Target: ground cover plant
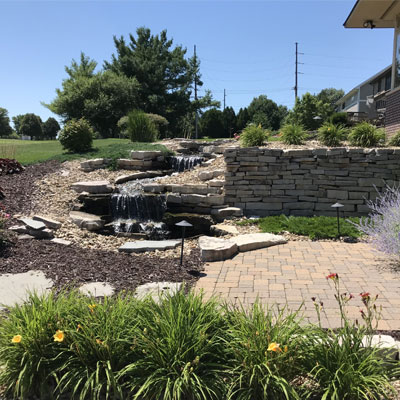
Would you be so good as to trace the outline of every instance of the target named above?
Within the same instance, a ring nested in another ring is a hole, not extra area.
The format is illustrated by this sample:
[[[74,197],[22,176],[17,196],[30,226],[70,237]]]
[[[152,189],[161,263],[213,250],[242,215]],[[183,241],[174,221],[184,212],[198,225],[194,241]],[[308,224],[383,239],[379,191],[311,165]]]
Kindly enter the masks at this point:
[[[99,301],[74,291],[39,296],[33,293],[25,304],[13,307],[3,315],[0,324],[0,385],[6,398],[41,398],[175,400],[238,399],[243,400],[266,399],[301,399],[366,400],[386,398],[393,390],[390,381],[399,376],[399,362],[382,358],[382,350],[370,346],[372,336],[380,312],[375,303],[377,296],[372,297],[369,293],[360,293],[364,307],[360,315],[364,325],[348,321],[345,307],[355,296],[340,291],[338,274],[333,273],[326,276],[329,281],[333,280],[343,326],[336,330],[324,330],[317,324],[307,324],[301,317],[301,310],[293,311],[272,306],[266,309],[257,302],[249,309],[222,304],[214,298],[206,301],[199,293],[188,292],[184,289],[173,295],[164,295],[159,304],[148,298],[141,301],[128,292]],[[313,297],[318,314],[324,304]]]
[[[307,236],[311,239],[333,239],[338,237],[337,221],[336,217],[317,216],[313,217],[302,217],[281,215],[279,216],[271,216],[262,218],[246,220],[237,223],[245,225],[252,224],[257,224],[260,228],[262,232],[266,232],[278,234],[286,231],[294,234]],[[340,218],[340,232],[341,236],[345,236],[353,238],[359,238],[362,234],[355,225],[348,221],[355,223],[359,222],[359,218]]]
[[[22,140],[18,141],[14,140],[0,139],[0,149],[5,151],[9,146],[13,148],[14,154],[14,158],[22,164],[27,165],[33,164],[49,160],[57,160],[61,162],[84,158],[128,158],[130,150],[160,150],[166,154],[170,152],[166,147],[160,144],[155,144],[132,142],[128,139],[121,139],[112,138],[108,139],[101,139],[93,140],[93,149],[85,153],[66,153],[59,142],[54,140],[42,141],[28,141]]]

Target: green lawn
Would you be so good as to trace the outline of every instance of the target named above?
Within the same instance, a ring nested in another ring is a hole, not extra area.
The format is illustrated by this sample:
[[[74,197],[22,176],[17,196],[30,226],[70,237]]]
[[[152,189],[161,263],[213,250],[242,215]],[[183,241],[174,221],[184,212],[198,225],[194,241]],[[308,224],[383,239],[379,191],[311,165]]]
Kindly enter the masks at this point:
[[[285,231],[299,235],[307,236],[313,239],[330,239],[337,238],[338,234],[337,227],[337,217],[331,217],[322,216],[312,217],[300,217],[280,215],[238,222],[239,225],[246,225],[257,224],[263,232],[279,234]],[[340,230],[341,236],[356,238],[362,235],[360,231],[348,221],[359,223],[359,218],[351,217],[353,218],[340,218]]]
[[[130,150],[160,150],[167,153],[168,151],[166,147],[160,144],[142,143],[134,143],[127,139],[119,139],[113,138],[111,139],[102,139],[94,140],[93,145],[93,150],[86,153],[66,153],[62,148],[58,140],[46,141],[29,141],[0,139],[0,158],[14,158],[24,165],[32,164],[52,159],[63,161],[81,158],[127,158]]]

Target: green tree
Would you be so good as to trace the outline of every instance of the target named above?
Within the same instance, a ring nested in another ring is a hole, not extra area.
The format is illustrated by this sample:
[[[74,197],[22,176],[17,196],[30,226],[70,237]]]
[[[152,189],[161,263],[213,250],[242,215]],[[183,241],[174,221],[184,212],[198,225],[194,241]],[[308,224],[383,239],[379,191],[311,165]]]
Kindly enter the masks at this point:
[[[202,136],[206,136],[212,138],[218,138],[223,137],[224,133],[224,123],[223,114],[220,110],[214,109],[207,110],[202,116],[200,123]]]
[[[120,119],[137,106],[138,102],[138,94],[139,86],[135,78],[131,78],[109,71],[94,73],[96,62],[91,60],[82,53],[80,65],[73,59],[70,67],[64,67],[69,77],[62,82],[62,89],[56,89],[57,97],[49,104],[44,104],[54,113],[62,117],[64,122],[74,119],[85,118],[96,131],[103,137],[117,137],[119,133],[117,124]]]
[[[28,136],[35,140],[39,140],[43,138],[43,136],[42,121],[40,117],[32,113],[28,113],[26,114],[25,114],[21,122],[19,129],[21,135]]]
[[[248,111],[249,110],[245,107],[246,108],[240,108],[238,114],[237,113],[236,127],[238,131],[240,131],[244,129],[250,121],[250,117]]]
[[[136,78],[139,83],[139,108],[146,112],[162,115],[170,122],[171,128],[175,127],[178,120],[190,110],[190,102],[191,88],[198,65],[198,61],[185,58],[186,50],[180,46],[173,47],[173,40],[167,39],[167,31],[163,31],[158,35],[152,35],[150,29],[142,27],[137,29],[135,38],[131,33],[129,37],[129,44],[125,41],[124,37],[114,38],[116,53],[112,55],[111,62],[105,62],[105,68],[117,74],[132,78]],[[202,82],[199,80],[197,85],[201,86]]]
[[[10,135],[12,133],[12,129],[10,125],[10,120],[8,116],[8,111],[4,108],[0,108],[0,137],[2,137]]]
[[[278,130],[280,128],[282,121],[284,117],[283,112],[283,108],[281,108],[273,101],[269,99],[265,95],[261,95],[258,97],[253,99],[248,107],[248,111],[251,122],[255,123],[256,125],[261,124],[262,127],[266,129]]]
[[[49,117],[43,124],[42,129],[43,127],[43,134],[44,138],[49,139],[55,139],[57,136],[57,134],[60,130],[61,129],[59,124],[55,118],[51,117]]]
[[[223,110],[222,114],[224,127],[224,137],[232,137],[236,130],[236,115],[234,109],[231,107],[227,107]]]
[[[345,92],[341,89],[329,88],[325,88],[320,91],[317,95],[317,99],[323,102],[324,103],[330,104],[334,111],[335,105],[335,104],[338,100],[344,96]]]
[[[11,118],[13,122],[14,128],[17,134],[20,134],[20,127],[22,120],[24,117],[24,115],[19,114],[21,115],[17,115]]]

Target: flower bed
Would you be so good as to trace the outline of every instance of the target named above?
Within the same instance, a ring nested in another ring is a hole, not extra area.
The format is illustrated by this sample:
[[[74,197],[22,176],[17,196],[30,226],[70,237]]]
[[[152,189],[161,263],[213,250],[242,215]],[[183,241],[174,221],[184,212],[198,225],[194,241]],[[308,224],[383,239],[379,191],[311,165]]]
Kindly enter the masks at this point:
[[[399,361],[390,361],[381,350],[371,345],[372,334],[380,311],[375,305],[376,298],[367,293],[361,293],[364,307],[360,315],[364,325],[348,321],[345,307],[355,296],[341,292],[339,277],[335,272],[326,277],[334,285],[343,327],[335,331],[322,329],[317,325],[304,324],[299,311],[293,312],[272,308],[265,310],[257,303],[249,310],[222,305],[215,299],[204,301],[201,295],[180,291],[174,296],[165,296],[159,305],[150,299],[137,300],[128,292],[97,302],[75,292],[39,297],[32,294],[27,304],[11,309],[0,325],[0,359],[3,367],[0,371],[0,382],[6,394],[15,398],[25,398],[33,395],[75,398],[152,399],[289,399],[317,398],[338,399],[379,399],[394,392],[390,383],[399,373]],[[313,298],[318,314],[323,303]]]

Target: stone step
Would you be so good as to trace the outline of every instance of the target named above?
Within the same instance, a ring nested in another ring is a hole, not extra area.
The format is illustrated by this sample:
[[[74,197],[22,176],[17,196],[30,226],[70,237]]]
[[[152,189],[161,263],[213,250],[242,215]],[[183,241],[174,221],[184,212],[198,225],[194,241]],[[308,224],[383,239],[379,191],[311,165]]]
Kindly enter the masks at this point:
[[[237,245],[234,241],[217,238],[213,237],[203,236],[199,238],[200,253],[202,261],[210,262],[213,261],[222,261],[232,257],[236,254],[238,250]]]
[[[287,240],[283,236],[266,233],[256,233],[252,234],[245,234],[241,235],[231,238],[232,241],[236,243],[239,252],[244,252],[272,246],[282,244],[286,244]]]
[[[113,191],[113,187],[111,185],[109,181],[83,181],[81,182],[76,182],[71,185],[71,189],[79,193],[84,192],[86,192],[92,194],[109,193]]]

